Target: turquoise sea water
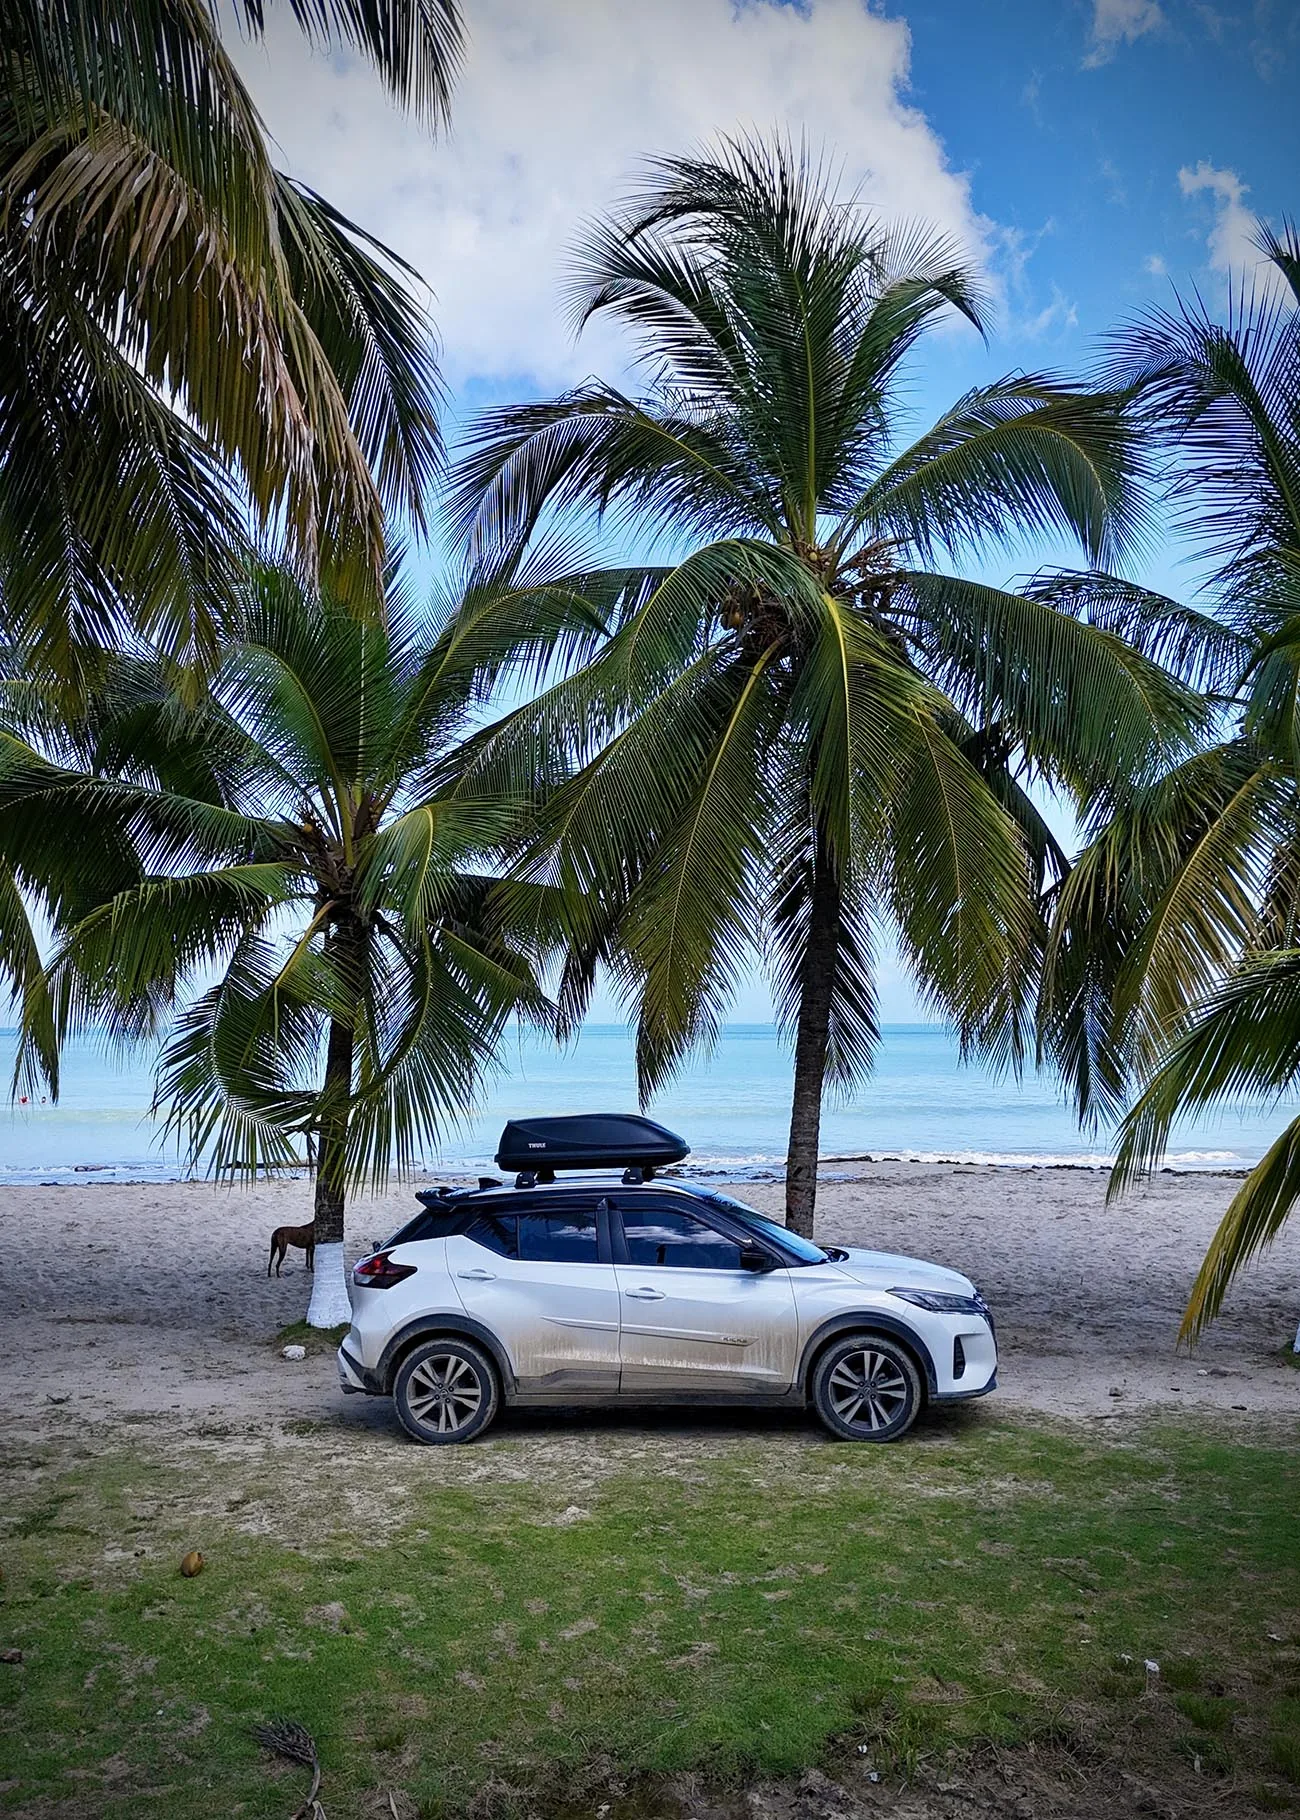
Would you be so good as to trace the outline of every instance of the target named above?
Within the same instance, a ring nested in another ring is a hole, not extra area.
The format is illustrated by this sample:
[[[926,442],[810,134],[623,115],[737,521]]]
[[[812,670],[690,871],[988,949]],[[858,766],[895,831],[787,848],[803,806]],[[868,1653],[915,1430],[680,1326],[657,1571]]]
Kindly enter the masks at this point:
[[[849,1104],[827,1106],[822,1133],[823,1158],[880,1155],[996,1162],[1021,1167],[1052,1162],[1094,1166],[1110,1160],[1108,1135],[1081,1136],[1053,1081],[1029,1075],[1021,1084],[960,1063],[950,1034],[935,1026],[887,1027],[877,1070]],[[189,1173],[148,1118],[152,1057],[144,1051],[126,1063],[91,1043],[77,1043],[66,1052],[61,1102],[0,1109],[0,1182],[176,1179]],[[768,1025],[729,1026],[714,1054],[697,1062],[647,1110],[691,1142],[693,1168],[744,1177],[766,1175],[782,1168],[790,1087],[790,1057]],[[504,1118],[532,1113],[633,1109],[636,1103],[631,1039],[622,1026],[592,1026],[564,1053],[527,1036],[503,1049],[500,1069],[464,1122],[424,1162],[429,1173],[488,1168]],[[1267,1116],[1214,1115],[1176,1130],[1167,1161],[1180,1168],[1240,1167],[1256,1161],[1288,1116],[1285,1108]],[[13,1032],[0,1030],[0,1078],[7,1083],[12,1065]]]

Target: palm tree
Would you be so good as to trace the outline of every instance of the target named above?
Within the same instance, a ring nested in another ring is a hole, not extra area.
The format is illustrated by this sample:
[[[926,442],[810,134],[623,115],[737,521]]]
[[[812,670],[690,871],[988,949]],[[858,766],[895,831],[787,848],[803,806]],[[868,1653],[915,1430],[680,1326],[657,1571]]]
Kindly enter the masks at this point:
[[[1043,888],[1064,862],[1025,785],[1035,776],[1077,795],[1108,791],[1188,729],[1189,694],[1115,635],[1067,609],[946,572],[941,560],[1044,531],[1075,535],[1094,562],[1120,554],[1142,525],[1122,404],[1042,375],[1016,374],[970,392],[910,446],[898,446],[905,362],[924,332],[954,310],[981,328],[986,314],[976,281],[947,242],[918,228],[888,232],[836,193],[822,166],[786,144],[738,141],[710,156],[656,161],[626,207],[588,232],[573,273],[575,324],[609,314],[632,329],[646,389],[640,398],[594,380],[555,400],[488,412],[473,431],[455,478],[453,521],[474,546],[508,551],[556,520],[604,513],[626,537],[652,533],[679,559],[573,574],[572,595],[600,603],[604,626],[567,647],[589,661],[483,740],[480,764],[508,775],[562,745],[579,769],[548,803],[550,844],[534,853],[535,868],[570,894],[575,958],[564,1006],[572,1019],[601,958],[636,1011],[640,1091],[652,1094],[695,1043],[713,1038],[749,954],[765,960],[795,1060],[785,1207],[795,1230],[812,1231],[823,1086],[860,1081],[878,1049],[875,952],[892,925],[927,997],[957,1024],[965,1048],[1018,1064],[1027,1044]]]
[[[422,524],[427,486],[440,461],[438,376],[430,330],[406,266],[309,190],[272,168],[258,115],[218,36],[216,0],[0,0],[0,624],[74,688],[93,683],[94,656],[134,627],[175,657],[210,664],[243,569],[247,516],[284,532],[309,572],[323,561],[339,586],[373,594],[382,572],[386,512]],[[349,45],[374,61],[395,97],[432,122],[444,116],[461,44],[456,0],[289,0],[296,20],[316,43]],[[234,15],[251,33],[263,30],[264,0],[235,0]]]
[[[1295,1089],[1300,1070],[1300,426],[1296,408],[1300,358],[1300,242],[1293,227],[1278,235],[1259,224],[1263,279],[1235,287],[1225,322],[1215,321],[1198,297],[1145,316],[1116,336],[1110,378],[1136,389],[1153,434],[1164,439],[1178,524],[1210,571],[1207,613],[1168,608],[1172,657],[1216,692],[1221,739],[1139,789],[1097,828],[1062,892],[1049,969],[1051,1011],[1080,1065],[1071,1070],[1081,1112],[1114,1112],[1134,1082],[1146,1084],[1123,1125],[1113,1194],[1156,1166],[1178,1114],[1228,1098],[1274,1101]],[[1214,1317],[1237,1270],[1279,1231],[1300,1193],[1300,1119],[1288,1126],[1235,1194],[1194,1284],[1180,1336],[1190,1340]]]
[[[20,676],[9,681],[0,744],[0,853],[53,926],[57,945],[45,969],[29,976],[20,1069],[43,1070],[58,1091],[58,1046],[69,1033],[92,1029],[131,1041],[164,1034],[155,1104],[194,1160],[225,1176],[293,1163],[314,1146],[317,1277],[309,1319],[322,1326],[348,1318],[341,1255],[347,1190],[408,1167],[464,1107],[508,1017],[546,1014],[534,967],[548,940],[546,893],[506,892],[493,867],[519,823],[520,804],[470,787],[458,774],[453,750],[502,660],[471,593],[459,608],[421,616],[393,589],[384,619],[361,620],[284,569],[264,569],[250,588],[242,634],[229,644],[207,700],[192,708],[176,692],[174,666],[155,656],[120,658],[91,715],[69,727],[45,693]],[[511,636],[526,643],[528,622],[521,608]]]

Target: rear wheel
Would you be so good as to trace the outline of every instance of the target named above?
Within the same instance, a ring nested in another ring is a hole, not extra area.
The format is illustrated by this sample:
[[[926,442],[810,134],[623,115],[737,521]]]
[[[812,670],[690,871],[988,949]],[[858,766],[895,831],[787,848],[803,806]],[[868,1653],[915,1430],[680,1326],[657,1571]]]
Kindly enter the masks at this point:
[[[495,1417],[501,1404],[498,1372],[486,1354],[470,1342],[449,1336],[424,1342],[408,1353],[397,1370],[393,1391],[394,1403],[403,1426],[416,1441],[432,1445],[465,1443],[483,1432]]]
[[[884,1334],[865,1332],[845,1336],[829,1345],[816,1363],[811,1384],[811,1401],[819,1419],[833,1435],[847,1440],[881,1442],[897,1440],[912,1427],[923,1405],[922,1380],[913,1358],[901,1344]]]

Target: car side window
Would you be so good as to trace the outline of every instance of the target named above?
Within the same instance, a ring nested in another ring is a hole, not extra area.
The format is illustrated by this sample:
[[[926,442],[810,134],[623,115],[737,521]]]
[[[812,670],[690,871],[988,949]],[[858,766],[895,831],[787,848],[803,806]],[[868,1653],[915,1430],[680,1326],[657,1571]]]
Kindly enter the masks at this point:
[[[631,1263],[635,1265],[724,1269],[741,1269],[740,1246],[689,1212],[667,1205],[651,1203],[647,1205],[621,1205],[621,1217]]]
[[[521,1213],[518,1220],[519,1236],[519,1256],[527,1261],[582,1263],[598,1263],[598,1241],[595,1208],[568,1207]]]
[[[470,1224],[464,1230],[465,1237],[502,1257],[519,1258],[518,1219],[514,1214],[504,1214],[484,1209],[477,1212]]]

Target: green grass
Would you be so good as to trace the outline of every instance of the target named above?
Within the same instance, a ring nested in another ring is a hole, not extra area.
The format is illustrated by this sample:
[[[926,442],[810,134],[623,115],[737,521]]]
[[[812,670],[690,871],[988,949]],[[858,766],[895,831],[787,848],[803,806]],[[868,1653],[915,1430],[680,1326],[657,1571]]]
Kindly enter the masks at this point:
[[[272,1344],[277,1353],[285,1344],[299,1344],[305,1347],[309,1355],[319,1353],[334,1354],[349,1330],[347,1323],[326,1329],[310,1326],[305,1319],[289,1324],[280,1330]]]
[[[1284,1812],[1300,1792],[1300,1525],[1295,1451],[1167,1429],[1115,1441],[980,1420],[889,1450],[791,1442],[787,1433],[720,1440],[704,1428],[639,1456],[623,1429],[612,1470],[572,1486],[531,1469],[547,1445],[509,1434],[447,1460],[381,1437],[322,1461],[307,1438],[250,1453],[198,1448],[172,1462],[140,1452],[0,1460],[11,1494],[0,1522],[0,1645],[24,1649],[22,1667],[0,1667],[0,1811],[125,1816],[284,1815],[300,1797],[301,1771],[267,1763],[248,1734],[259,1719],[298,1718],[319,1740],[330,1816],[359,1813],[364,1790],[401,1789],[427,1814],[511,1810],[522,1798],[557,1807],[593,1779],[698,1769],[730,1778],[869,1759],[886,1771],[912,1770],[988,1743],[1119,1753],[1150,1779],[1219,1776]],[[208,1562],[197,1579],[179,1577],[179,1557],[198,1545]],[[306,1474],[319,1502],[297,1512]]]

